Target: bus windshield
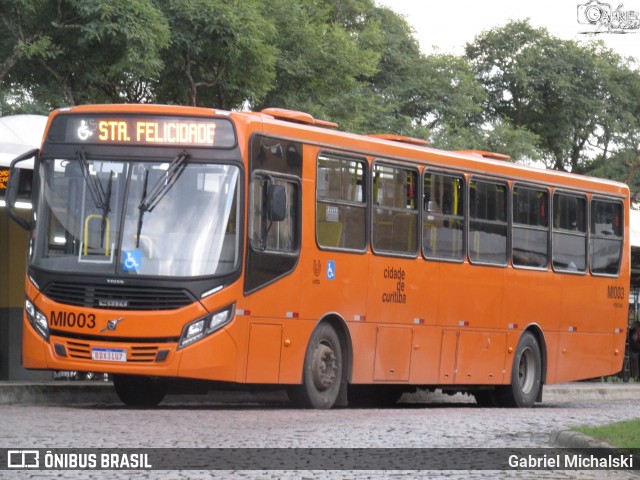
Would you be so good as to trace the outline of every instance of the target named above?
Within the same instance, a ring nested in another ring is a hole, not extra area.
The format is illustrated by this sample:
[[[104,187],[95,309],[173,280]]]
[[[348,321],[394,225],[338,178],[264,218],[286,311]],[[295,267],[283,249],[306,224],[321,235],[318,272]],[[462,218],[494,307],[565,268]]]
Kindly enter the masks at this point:
[[[186,152],[171,160],[140,162],[85,157],[80,152],[76,158],[42,160],[40,164],[40,181],[36,228],[31,259],[32,265],[49,271],[173,277],[214,276],[229,274],[239,266],[239,168],[233,165],[190,163]]]

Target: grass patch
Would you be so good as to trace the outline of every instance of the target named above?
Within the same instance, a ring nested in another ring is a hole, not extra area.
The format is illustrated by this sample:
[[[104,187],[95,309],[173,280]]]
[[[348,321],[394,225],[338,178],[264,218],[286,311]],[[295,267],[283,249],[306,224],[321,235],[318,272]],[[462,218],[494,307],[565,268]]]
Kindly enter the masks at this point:
[[[631,449],[636,449],[640,448],[640,418],[632,420],[624,421],[600,427],[590,427],[586,426],[576,427],[573,429],[596,439],[602,440],[616,447]]]

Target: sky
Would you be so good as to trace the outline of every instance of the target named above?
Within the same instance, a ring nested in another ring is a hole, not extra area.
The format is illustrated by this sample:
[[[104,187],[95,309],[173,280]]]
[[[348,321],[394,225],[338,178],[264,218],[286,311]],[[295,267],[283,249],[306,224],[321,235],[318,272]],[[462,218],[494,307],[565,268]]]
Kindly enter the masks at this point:
[[[618,12],[628,15],[624,19],[631,20],[629,27],[640,27],[640,0],[616,1],[607,3],[596,0],[587,1],[565,0],[511,0],[375,0],[378,5],[387,7],[404,16],[415,31],[415,36],[424,54],[441,53],[452,53],[461,56],[464,52],[464,46],[484,30],[488,30],[505,24],[511,20],[519,20],[529,18],[533,26],[547,28],[552,35],[565,39],[586,40],[593,38],[603,40],[608,47],[624,57],[632,56],[640,63],[640,28],[627,28],[625,33],[614,33],[606,32],[594,34],[596,27],[586,22],[585,15],[602,18],[602,12]],[[584,23],[578,22],[579,14]],[[579,32],[591,32],[586,34]]]

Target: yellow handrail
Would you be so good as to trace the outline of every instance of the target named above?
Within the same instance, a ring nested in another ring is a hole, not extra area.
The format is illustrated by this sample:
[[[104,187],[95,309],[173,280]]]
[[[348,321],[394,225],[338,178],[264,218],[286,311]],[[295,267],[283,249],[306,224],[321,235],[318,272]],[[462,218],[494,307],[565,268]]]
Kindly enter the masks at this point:
[[[91,220],[95,219],[99,219],[102,221],[103,216],[98,214],[91,214],[86,217],[84,224],[84,255],[87,256],[89,246],[88,242],[89,230],[89,224]],[[110,228],[110,221],[108,217],[105,218],[106,221],[105,238],[105,256],[109,256],[109,250]]]

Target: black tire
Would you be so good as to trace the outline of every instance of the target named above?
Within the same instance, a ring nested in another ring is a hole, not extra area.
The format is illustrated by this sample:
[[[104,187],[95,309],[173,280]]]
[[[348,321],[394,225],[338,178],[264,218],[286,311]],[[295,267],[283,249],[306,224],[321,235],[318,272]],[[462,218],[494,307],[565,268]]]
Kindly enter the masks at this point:
[[[525,408],[533,406],[538,396],[541,387],[542,375],[542,360],[540,347],[536,338],[531,332],[525,332],[520,339],[516,349],[513,361],[511,380],[510,385],[499,388],[499,396],[498,398],[500,406]]]
[[[296,405],[304,408],[329,409],[335,404],[341,387],[343,366],[342,353],[340,341],[336,332],[328,323],[322,323],[313,331],[306,351],[303,372],[302,385],[296,386],[289,389],[289,397]]]
[[[365,408],[378,407],[389,407],[396,404],[404,392],[401,387],[390,385],[348,385],[348,405],[351,407],[361,407]]]
[[[152,377],[124,375],[113,375],[113,382],[115,391],[120,400],[127,406],[136,407],[156,407],[164,398],[168,389],[167,383],[161,379]]]

